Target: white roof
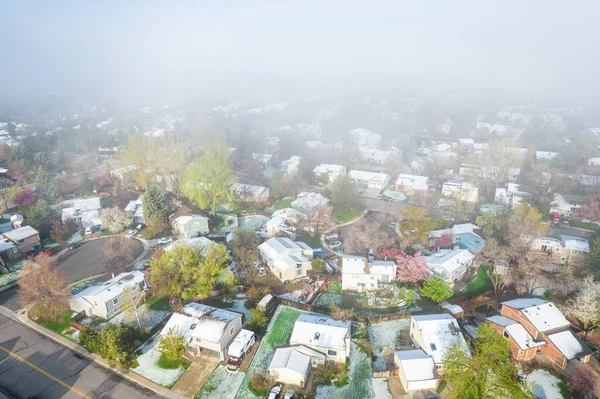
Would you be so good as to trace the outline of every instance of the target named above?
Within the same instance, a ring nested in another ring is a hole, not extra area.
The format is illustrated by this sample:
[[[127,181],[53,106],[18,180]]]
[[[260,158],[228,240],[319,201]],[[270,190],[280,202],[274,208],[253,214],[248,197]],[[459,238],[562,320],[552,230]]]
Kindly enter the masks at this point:
[[[459,143],[464,144],[469,144],[473,145],[474,144],[474,140],[469,138],[462,138],[464,139],[459,139]]]
[[[507,317],[499,315],[495,316],[489,317],[485,320],[488,320],[493,323],[504,327],[514,324],[519,324],[516,321]]]
[[[447,234],[454,235],[464,234],[471,233],[479,237],[479,236],[475,231],[480,229],[480,227],[474,224],[470,223],[465,223],[463,224],[457,224],[448,229],[436,230],[430,232],[429,236],[435,238],[440,237]]]
[[[428,176],[413,175],[407,174],[400,174],[396,181],[396,185],[411,186],[412,189],[417,190],[428,190]]]
[[[557,156],[559,154],[556,152],[540,151],[536,151],[536,159],[546,159],[550,160]]]
[[[273,212],[272,217],[278,217],[282,219],[292,223],[296,223],[301,219],[302,215],[300,212],[292,208],[283,208]]]
[[[339,321],[326,317],[307,314],[301,314],[296,321],[290,339],[290,344],[301,344],[313,346],[318,346],[327,348],[345,350],[346,346],[346,339],[350,339],[350,332],[351,322],[347,321]]]
[[[570,250],[584,252],[589,252],[590,248],[589,240],[582,238],[564,235],[560,235],[561,242],[564,247]]]
[[[176,247],[181,247],[185,246],[190,248],[194,248],[198,249],[201,255],[205,256],[213,245],[220,245],[205,237],[193,237],[195,238],[177,240],[163,249],[168,252],[172,250]]]
[[[355,256],[349,255],[344,255],[342,258],[342,273],[351,274],[365,274],[365,268],[367,261],[366,257]]]
[[[369,181],[381,183],[385,183],[388,178],[388,175],[384,173],[369,172],[367,171],[352,170],[349,174],[349,178],[364,181]]]
[[[268,369],[270,370],[275,369],[281,369],[285,368],[296,372],[304,376],[308,375],[308,371],[310,364],[310,357],[304,354],[292,347],[287,347],[276,349]]]
[[[235,183],[231,185],[230,189],[238,193],[245,193],[253,195],[259,195],[268,188],[265,187],[248,184],[240,183]]]
[[[551,303],[538,298],[521,298],[501,303],[502,304],[522,311],[525,316],[537,330],[543,332],[563,327],[567,327],[571,324],[560,311]]]
[[[228,349],[229,354],[238,357],[241,355],[244,348],[248,342],[253,338],[254,332],[242,328],[231,343]]]
[[[322,207],[328,204],[329,200],[325,197],[318,193],[310,192],[305,192],[298,194],[297,199],[291,202],[291,206],[295,209],[299,209],[305,211],[311,211]]]
[[[30,226],[23,226],[16,229],[11,230],[3,234],[13,242],[17,242],[20,240],[39,234],[37,230]]]
[[[202,215],[194,214],[192,215],[186,215],[177,217],[174,221],[178,224],[182,226],[195,219],[208,219],[208,218]]]
[[[191,333],[191,337],[212,342],[218,342],[224,333],[229,322],[242,317],[242,314],[197,303],[189,303],[182,309],[181,313],[198,320]]]
[[[473,254],[467,250],[458,248],[454,249],[443,249],[426,257],[426,261],[427,267],[444,268],[450,273],[458,269],[475,258]]]
[[[101,284],[91,286],[74,295],[75,300],[76,299],[87,297],[94,297],[103,302],[106,302],[120,295],[127,288],[144,281],[144,273],[136,270],[134,271],[122,273],[107,281]]]
[[[396,270],[396,265],[394,261],[376,260],[369,262],[370,270],[370,274],[377,275],[388,275],[395,276]]]
[[[436,364],[443,363],[443,359],[448,348],[457,343],[468,353],[470,353],[466,342],[458,324],[455,318],[448,314],[433,314],[431,315],[424,315],[412,316],[412,319],[417,323],[417,327],[420,331],[424,342],[423,350],[433,358]]]
[[[174,313],[169,319],[168,321],[161,331],[159,335],[165,336],[171,333],[177,335],[181,335],[186,342],[190,342],[192,335],[193,331],[199,322],[199,319],[185,314],[179,313]]]
[[[548,335],[548,339],[553,343],[568,360],[570,360],[581,355],[590,353],[590,350],[581,343],[573,333],[571,330],[564,331]]]
[[[407,382],[428,380],[436,378],[434,371],[435,367],[433,358],[422,350],[413,350],[395,351],[395,355],[397,359],[401,364]]]
[[[505,328],[508,333],[515,341],[519,346],[523,350],[534,347],[540,346],[545,344],[545,341],[534,341],[533,337],[529,333],[522,325],[516,321],[504,316],[498,315],[498,316],[489,317],[487,320],[501,326]]]
[[[449,311],[453,314],[458,314],[456,313],[464,312],[464,310],[460,305],[452,304],[449,303],[444,301],[444,302],[439,303],[439,306]]]
[[[305,263],[310,261],[302,254],[305,252],[312,251],[312,249],[302,242],[296,242],[286,237],[273,237],[258,246],[259,250],[263,252],[272,259],[275,267],[282,271],[298,263]]]
[[[124,209],[125,211],[129,212],[133,212],[137,210],[139,207],[141,210],[143,199],[143,194],[139,196],[138,199],[130,201]]]
[[[80,199],[75,199],[72,206],[75,210],[82,211],[88,211],[97,210],[101,209],[101,201],[99,197],[92,197],[94,198]]]
[[[335,172],[340,173],[344,167],[343,165],[333,164],[321,164],[317,166],[313,169],[313,173],[318,174],[326,174],[331,172]]]

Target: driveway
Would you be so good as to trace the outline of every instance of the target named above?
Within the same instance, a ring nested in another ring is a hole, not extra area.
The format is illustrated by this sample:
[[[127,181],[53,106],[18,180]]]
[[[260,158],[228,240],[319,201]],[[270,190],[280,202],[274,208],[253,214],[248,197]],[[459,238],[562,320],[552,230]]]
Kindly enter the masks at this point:
[[[191,398],[197,394],[220,363],[220,359],[215,356],[214,352],[207,354],[203,353],[193,358],[192,362],[188,368],[172,388],[172,390],[184,396]]]

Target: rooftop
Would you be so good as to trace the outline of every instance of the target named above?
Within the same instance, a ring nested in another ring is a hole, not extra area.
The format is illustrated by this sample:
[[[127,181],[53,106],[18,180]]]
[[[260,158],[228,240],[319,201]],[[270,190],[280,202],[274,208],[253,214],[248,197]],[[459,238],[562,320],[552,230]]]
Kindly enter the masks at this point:
[[[570,323],[561,312],[551,303],[541,299],[535,298],[521,298],[501,303],[504,306],[508,306],[522,311],[525,316],[537,330],[543,332],[552,330],[563,327],[568,327]]]
[[[564,331],[548,335],[548,339],[554,344],[565,357],[569,360],[586,355],[591,353],[590,349],[575,336],[571,330]]]
[[[468,347],[455,318],[448,314],[432,314],[428,315],[422,315],[412,316],[412,319],[417,323],[417,327],[420,331],[424,342],[423,350],[433,358],[436,364],[443,363],[443,359],[448,348],[457,343],[468,353],[470,353]]]
[[[290,344],[301,344],[336,349],[341,349],[345,350],[346,346],[346,340],[350,338],[350,332],[351,322],[347,321],[338,321],[328,317],[319,316],[307,314],[301,314],[296,321],[290,339]]]
[[[451,272],[461,267],[475,258],[473,254],[467,250],[458,248],[453,249],[443,249],[426,257],[426,262],[427,266],[441,266]]]
[[[433,358],[422,350],[418,349],[419,350],[413,350],[395,351],[396,362],[398,361],[402,364],[402,368],[405,377],[408,382],[415,381],[421,381],[430,380],[436,378],[434,362]]]
[[[371,172],[365,171],[356,170],[352,170],[349,174],[349,178],[365,181],[371,181],[375,182],[384,183],[388,179],[388,175],[384,173]]]
[[[39,234],[37,230],[30,226],[23,226],[16,229],[11,230],[3,234],[13,242],[17,242],[20,240],[28,238],[35,235]]]
[[[270,364],[269,366],[269,370],[286,368],[292,370],[305,376],[307,375],[310,363],[310,357],[300,352],[294,347],[282,347],[276,349]]]

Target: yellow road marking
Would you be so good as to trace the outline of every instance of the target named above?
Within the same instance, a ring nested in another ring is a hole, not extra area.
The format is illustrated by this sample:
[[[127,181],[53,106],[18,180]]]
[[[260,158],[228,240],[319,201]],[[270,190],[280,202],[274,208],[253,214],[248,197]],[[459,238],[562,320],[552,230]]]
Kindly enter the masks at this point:
[[[65,383],[59,379],[50,374],[31,363],[25,359],[16,354],[0,345],[0,349],[16,359],[21,362],[22,362],[56,382],[67,388],[71,391],[86,399],[93,399],[87,395],[75,388]]]

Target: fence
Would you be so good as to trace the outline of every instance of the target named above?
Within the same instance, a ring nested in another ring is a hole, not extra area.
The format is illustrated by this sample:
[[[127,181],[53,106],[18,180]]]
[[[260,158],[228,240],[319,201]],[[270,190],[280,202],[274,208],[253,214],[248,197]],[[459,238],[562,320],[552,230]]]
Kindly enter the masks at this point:
[[[278,297],[277,298],[278,304],[280,304],[296,308],[297,309],[305,311],[312,312],[314,311],[312,305],[308,304],[305,304]]]
[[[80,321],[86,317],[86,315],[84,312],[80,312],[73,317],[71,318],[70,323],[73,327],[80,331],[83,331],[86,327],[78,322],[80,322]]]
[[[381,322],[395,320],[408,319],[411,317],[411,313],[392,313],[390,314],[383,314],[371,316],[356,315],[355,318],[357,321],[362,322],[368,324]]]
[[[310,270],[307,271],[307,276],[314,279],[329,281],[341,281],[343,276],[339,275],[332,275],[321,273],[320,273]]]
[[[247,216],[260,215],[268,217],[272,217],[272,213],[270,212],[259,210],[253,210],[251,211],[240,211],[238,214],[238,216]]]
[[[372,370],[372,377],[375,378],[385,378],[398,375],[399,374],[399,370],[400,369],[396,368],[395,369],[379,371]]]

